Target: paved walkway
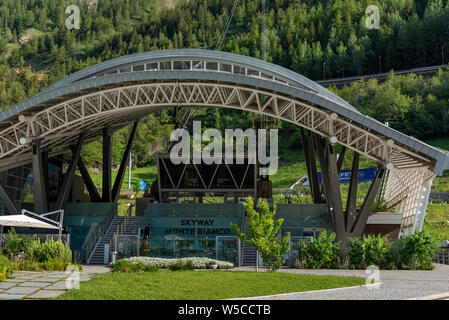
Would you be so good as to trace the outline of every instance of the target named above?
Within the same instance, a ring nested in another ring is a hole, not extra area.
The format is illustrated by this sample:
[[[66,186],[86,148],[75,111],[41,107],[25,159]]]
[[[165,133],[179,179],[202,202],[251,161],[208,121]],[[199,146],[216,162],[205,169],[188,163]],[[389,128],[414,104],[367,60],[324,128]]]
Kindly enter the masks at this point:
[[[62,271],[50,271],[37,272],[19,271],[13,274],[13,278],[7,279],[3,282],[0,282],[0,300],[44,299],[55,298],[65,292],[73,281],[68,279],[73,273]],[[101,266],[83,266],[83,270],[79,274],[79,281],[86,281],[90,280],[92,275],[109,272],[109,268]]]
[[[384,270],[379,270],[379,275],[381,283],[378,289],[361,286],[353,288],[346,288],[309,292],[263,297],[257,299],[286,300],[394,300],[420,298],[424,297],[427,299],[440,299],[449,298],[449,265],[435,264],[435,269],[431,271]],[[368,274],[363,270],[323,270],[281,269],[280,272],[285,272],[307,274],[326,275],[355,276],[367,278]],[[236,268],[236,270],[254,270],[254,268]]]

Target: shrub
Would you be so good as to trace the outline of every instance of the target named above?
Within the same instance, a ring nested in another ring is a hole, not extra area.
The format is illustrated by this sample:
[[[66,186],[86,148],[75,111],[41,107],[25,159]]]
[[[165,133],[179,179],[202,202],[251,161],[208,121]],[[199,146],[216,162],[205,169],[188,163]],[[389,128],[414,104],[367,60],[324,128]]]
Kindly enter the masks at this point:
[[[432,270],[434,267],[433,262],[433,258],[437,252],[441,250],[438,239],[433,236],[426,231],[422,231],[411,235],[407,236],[403,239],[400,239],[400,241],[404,241],[403,248],[401,256],[401,260],[402,266],[408,269],[413,269]]]
[[[138,263],[133,263],[129,261],[124,259],[120,259],[115,262],[116,263],[112,263],[108,266],[110,267],[112,272],[131,272],[129,273],[136,272],[154,272],[159,271],[159,267],[154,265],[146,265],[140,262]]]
[[[4,248],[5,253],[10,254],[16,254],[24,252],[28,255],[32,242],[31,238],[27,237],[23,237],[23,238],[17,236],[17,234],[14,228],[9,229],[9,236],[6,241]]]
[[[13,273],[14,269],[13,265],[10,261],[9,259],[4,256],[0,255],[0,282],[2,282]]]
[[[70,264],[72,260],[72,253],[70,249],[63,242],[51,240],[46,242],[42,242],[38,239],[39,240],[34,241],[30,251],[31,255],[30,257],[38,262],[50,262],[48,261],[58,262],[66,264]]]
[[[13,265],[16,270],[27,271],[39,271],[43,268],[41,268],[41,264],[33,260],[24,260],[22,261],[17,261],[13,263]]]
[[[109,268],[110,268],[112,272],[127,272],[128,268],[129,270],[133,264],[127,260],[121,259],[119,260],[118,260],[114,263],[109,264]]]
[[[247,214],[248,230],[248,235],[240,231],[238,225],[231,223],[231,230],[238,237],[249,247],[256,247],[259,253],[261,254],[263,263],[267,270],[271,272],[278,270],[284,262],[283,258],[290,248],[290,232],[281,237],[279,232],[283,222],[283,218],[275,219],[274,217],[276,213],[274,209],[271,213],[266,199],[259,199],[258,206],[259,211],[255,211],[252,197],[248,197],[245,203],[243,203]]]
[[[369,236],[364,235],[362,239],[356,238],[351,238],[349,241],[349,253],[350,267],[358,269],[365,269],[367,266],[374,265],[382,269],[386,268],[387,264],[387,258],[390,248],[390,244],[389,240],[387,236],[383,237],[379,235],[367,235]]]
[[[180,260],[177,261],[177,262],[173,264],[168,267],[171,271],[189,270],[193,270],[195,269],[193,264],[192,261],[187,261],[184,263]]]
[[[320,234],[320,236],[311,242],[305,241],[301,241],[298,246],[298,252],[299,266],[309,269],[317,269],[321,268],[326,269],[333,268],[337,268],[340,254],[340,242],[334,242],[336,235],[335,233],[331,233],[328,237],[326,230]]]

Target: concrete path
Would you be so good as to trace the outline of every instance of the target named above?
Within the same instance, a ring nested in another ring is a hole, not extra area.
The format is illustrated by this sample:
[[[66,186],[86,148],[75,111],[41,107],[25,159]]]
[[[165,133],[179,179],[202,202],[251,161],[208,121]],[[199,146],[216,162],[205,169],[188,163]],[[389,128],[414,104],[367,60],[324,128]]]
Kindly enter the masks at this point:
[[[13,277],[2,282],[0,282],[0,300],[45,299],[53,298],[57,297],[69,289],[73,287],[74,279],[78,278],[75,273],[68,271],[46,271],[40,272],[18,271],[11,276]],[[83,270],[79,274],[79,282],[91,280],[92,275],[109,272],[109,268],[101,266],[83,266]]]
[[[449,265],[435,264],[435,269],[431,271],[386,270],[379,270],[379,279],[381,283],[378,287],[374,286],[365,286],[308,292],[260,297],[257,299],[284,300],[389,300],[412,299],[445,299],[449,298]],[[322,270],[282,269],[278,272],[285,272],[307,274],[325,275],[356,276],[364,278],[368,278],[368,274],[363,270]],[[254,270],[254,268],[237,268],[234,270]]]

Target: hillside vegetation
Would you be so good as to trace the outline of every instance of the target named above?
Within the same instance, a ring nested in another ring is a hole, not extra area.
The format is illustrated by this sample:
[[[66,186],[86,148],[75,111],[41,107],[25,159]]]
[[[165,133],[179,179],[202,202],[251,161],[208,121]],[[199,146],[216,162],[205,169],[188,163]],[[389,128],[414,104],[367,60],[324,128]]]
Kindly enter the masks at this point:
[[[136,0],[132,1],[110,0],[93,1],[77,0],[2,0],[0,6],[0,110],[35,94],[56,81],[82,68],[117,56],[159,49],[184,48],[215,49],[233,4],[231,0],[164,1],[154,0]],[[449,33],[449,6],[447,0],[389,0],[385,1],[323,0],[298,1],[286,0],[266,1],[265,29],[262,30],[262,4],[260,0],[239,0],[226,37],[221,50],[262,58],[289,68],[313,79],[317,79],[374,73],[380,70],[401,69],[439,64],[449,60],[449,38],[440,36]],[[423,139],[449,136],[448,96],[449,74],[443,71],[429,80],[414,75],[393,77],[381,85],[374,80],[357,82],[350,86],[334,91],[349,101],[361,111],[407,134]],[[154,164],[153,152],[165,148],[172,127],[162,127],[153,115],[139,126],[138,138],[133,150],[136,165],[140,167]],[[203,127],[228,128],[250,128],[254,119],[251,114],[225,110],[203,110],[194,119],[203,121]],[[299,132],[294,125],[279,122],[275,125],[280,129],[281,160],[301,149]],[[79,30],[67,30],[65,7],[73,4],[79,5],[81,15],[81,26]],[[376,4],[380,10],[380,28],[369,30],[365,25],[367,5]],[[95,142],[83,151],[83,158],[90,167],[97,167],[100,161],[100,142]],[[120,131],[114,137],[113,162],[117,164],[129,133],[129,128]],[[159,116],[163,121],[172,119],[172,111],[165,111]],[[261,52],[261,44],[265,37],[266,52]],[[254,120],[263,120],[256,116]]]

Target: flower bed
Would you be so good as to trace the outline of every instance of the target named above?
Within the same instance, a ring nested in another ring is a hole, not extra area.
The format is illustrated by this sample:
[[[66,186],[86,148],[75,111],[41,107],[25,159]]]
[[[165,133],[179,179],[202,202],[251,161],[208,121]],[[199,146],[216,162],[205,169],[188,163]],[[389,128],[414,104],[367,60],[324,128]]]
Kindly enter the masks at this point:
[[[108,266],[114,271],[120,271],[133,270],[133,268],[128,268],[125,266],[141,265],[147,268],[138,268],[138,270],[143,271],[149,270],[148,267],[154,267],[153,272],[158,268],[163,269],[172,269],[178,265],[192,265],[196,269],[206,269],[210,265],[217,265],[219,269],[227,269],[235,267],[233,263],[208,258],[196,257],[188,258],[170,259],[166,258],[144,257],[133,257],[119,260],[115,263],[112,263]]]

